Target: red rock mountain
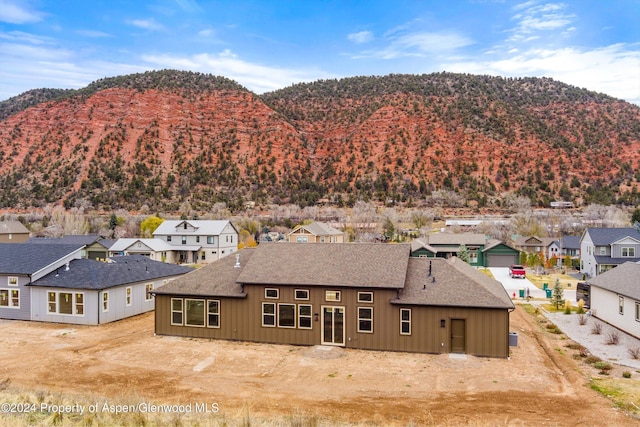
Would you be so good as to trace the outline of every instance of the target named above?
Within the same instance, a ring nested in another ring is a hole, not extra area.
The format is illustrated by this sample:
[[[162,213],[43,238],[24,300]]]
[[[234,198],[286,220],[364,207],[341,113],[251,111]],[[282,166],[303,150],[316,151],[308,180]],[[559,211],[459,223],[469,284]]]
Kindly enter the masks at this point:
[[[0,103],[0,207],[21,209],[59,203],[67,207],[82,206],[103,210],[121,208],[135,210],[146,204],[153,211],[175,211],[187,199],[194,209],[205,211],[216,202],[224,202],[233,209],[241,209],[248,199],[260,203],[297,203],[303,206],[323,202],[349,205],[360,199],[402,204],[418,201],[438,190],[456,192],[482,206],[499,204],[507,192],[525,196],[542,207],[555,200],[608,204],[615,203],[640,204],[640,107],[548,79],[528,78],[516,79],[443,73],[427,75],[393,75],[382,77],[358,77],[301,84],[259,96],[225,78],[190,72],[160,71],[100,80],[79,91],[34,90]]]

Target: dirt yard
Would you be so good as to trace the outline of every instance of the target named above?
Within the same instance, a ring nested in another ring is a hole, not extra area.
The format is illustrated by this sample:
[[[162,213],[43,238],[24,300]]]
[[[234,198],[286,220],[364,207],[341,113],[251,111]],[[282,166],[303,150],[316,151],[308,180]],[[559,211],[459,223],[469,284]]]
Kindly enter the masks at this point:
[[[16,395],[26,392],[63,393],[67,396],[132,402],[136,400],[174,404],[215,404],[218,417],[232,417],[242,412],[265,421],[288,414],[301,414],[314,420],[314,424],[443,425],[576,426],[580,425],[637,426],[640,422],[614,407],[614,403],[589,388],[589,377],[596,375],[590,367],[572,358],[562,337],[548,333],[519,306],[511,317],[511,330],[518,333],[518,343],[509,360],[431,355],[287,346],[153,336],[153,313],[98,327],[85,327],[32,322],[0,321],[0,386]]]

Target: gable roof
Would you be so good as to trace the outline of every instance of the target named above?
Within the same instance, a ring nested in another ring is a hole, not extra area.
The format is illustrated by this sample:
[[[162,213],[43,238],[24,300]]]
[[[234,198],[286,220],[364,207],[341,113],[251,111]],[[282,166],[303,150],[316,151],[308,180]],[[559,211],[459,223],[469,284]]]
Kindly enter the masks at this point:
[[[257,249],[253,248],[243,248],[235,253],[236,256],[227,256],[213,263],[203,266],[154,290],[153,294],[166,294],[188,296],[235,297],[245,297],[246,295],[241,284],[237,280],[242,268],[250,259]],[[237,259],[242,267],[238,268],[235,267]]]
[[[152,260],[147,257],[139,255],[111,257],[109,262],[104,262],[87,259],[72,260],[69,264],[69,269],[61,268],[33,282],[30,286],[47,287],[54,287],[76,289],[99,290],[127,284],[155,280],[160,278],[180,275],[193,271],[189,267],[161,262]]]
[[[0,274],[19,274],[26,275],[33,274],[81,249],[85,245],[54,244],[44,245],[26,242],[22,243],[0,243]]]
[[[160,225],[153,233],[153,235],[178,235],[186,233],[182,227],[185,222],[190,226],[196,229],[197,234],[202,235],[220,235],[226,226],[230,224],[233,227],[229,220],[165,220]],[[188,231],[189,234],[194,232]]]
[[[453,256],[450,260],[439,258],[410,258],[405,287],[399,293],[399,298],[392,300],[393,304],[443,306],[493,308],[513,309],[515,307],[511,299],[501,283],[482,273],[465,262]]]
[[[341,287],[398,288],[403,287],[410,253],[410,244],[355,243],[329,245],[318,243],[311,243],[302,245],[287,243],[263,243],[256,250],[238,277],[240,283],[251,284],[325,286]]]
[[[52,244],[50,243],[64,244],[85,245],[87,246],[102,240],[102,236],[93,234],[95,235],[68,235],[61,237],[57,238],[39,237],[30,238],[28,242],[31,243],[37,243]]]
[[[548,237],[526,236],[521,236],[514,240],[514,245],[522,247],[523,246],[540,246],[549,247],[552,243],[560,244],[556,238]]]
[[[125,251],[138,242],[139,242],[148,247],[152,250],[156,252],[169,251],[177,249],[175,246],[172,246],[165,241],[161,239],[157,238],[120,238],[109,247],[109,251],[114,252],[121,252]]]
[[[636,240],[640,241],[640,232],[631,226],[626,228],[587,228],[584,232],[583,237],[587,232],[595,246],[604,246],[609,245],[626,237],[630,237]]]
[[[561,247],[565,249],[580,249],[580,243],[581,237],[579,236],[563,236],[561,240]]]
[[[314,223],[303,225],[299,225],[294,228],[289,234],[290,235],[300,229],[304,229],[311,234],[318,236],[343,235],[343,232],[332,227],[331,227],[325,223],[319,222],[312,222]]]
[[[0,221],[0,234],[29,234],[30,232],[21,222],[17,221],[13,221],[9,220],[10,221]]]
[[[638,300],[640,300],[640,282],[638,278],[640,277],[640,263],[632,262],[626,262],[593,278],[587,280],[588,284],[619,294]]]
[[[435,233],[429,235],[426,239],[430,246],[439,245],[460,245],[464,243],[466,245],[485,245],[487,240],[484,234],[470,233]]]

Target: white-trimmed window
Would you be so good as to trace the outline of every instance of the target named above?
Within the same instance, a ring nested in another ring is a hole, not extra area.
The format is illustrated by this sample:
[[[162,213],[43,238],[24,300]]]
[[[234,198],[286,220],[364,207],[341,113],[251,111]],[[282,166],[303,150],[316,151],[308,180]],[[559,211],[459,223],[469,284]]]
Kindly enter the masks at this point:
[[[623,247],[621,248],[622,252],[622,257],[629,257],[634,258],[635,256],[635,247]]]
[[[640,322],[640,303],[638,302],[636,302],[635,305],[635,320],[639,322]]]
[[[359,303],[373,303],[373,292],[358,292],[357,295],[357,299]]]
[[[603,246],[599,248],[600,250],[600,255],[606,255],[606,247]]]
[[[207,236],[207,244],[215,244],[215,236]]]
[[[365,333],[373,333],[373,307],[358,307],[358,332]]]
[[[145,286],[145,301],[149,301],[153,299],[152,290],[153,292],[154,286],[153,288],[154,284],[152,283],[147,283]]]
[[[9,276],[8,279],[8,286],[18,286],[18,277],[13,276]]]
[[[297,289],[294,292],[294,296],[296,300],[309,300],[309,290]]]
[[[262,326],[269,327],[276,327],[276,303],[262,303]]]
[[[619,296],[619,313],[620,315],[624,315],[624,298],[623,296]]]
[[[301,329],[312,329],[312,305],[304,304],[298,304],[298,327]]]
[[[108,312],[109,310],[109,292],[107,291],[103,291],[102,296],[102,308],[103,312]]]
[[[407,309],[401,308],[400,311],[400,334],[403,335],[411,335],[411,309]]]
[[[291,304],[282,303],[278,305],[278,326],[284,328],[295,328],[296,324],[296,304]]]
[[[275,288],[265,288],[265,298],[268,299],[279,299],[279,289]]]
[[[0,289],[0,307],[20,308],[20,291],[17,289]]]
[[[50,314],[56,314],[80,316],[84,316],[84,293],[58,292],[51,291],[47,293],[47,312]]]
[[[220,328],[220,300],[207,300],[207,327],[212,328]]]
[[[173,236],[169,235],[167,237],[167,242],[171,242],[172,241],[172,237]]]
[[[48,306],[48,310],[47,308],[48,313],[57,313],[57,297],[55,292],[48,292],[47,294]]]
[[[184,308],[185,326],[200,327],[205,327],[205,300],[195,299],[184,299]]]
[[[186,245],[187,243],[187,236],[181,236],[181,241],[182,245]]]
[[[296,238],[296,242],[299,243],[307,243],[308,241],[308,237],[306,236],[297,236]]]
[[[339,291],[331,291],[327,290],[326,292],[325,290],[325,300],[329,302],[340,302],[341,298],[341,292]]]
[[[472,264],[477,264],[478,262],[478,249],[468,250],[469,259],[469,263]]]
[[[126,287],[125,292],[125,296],[126,306],[131,306],[132,304],[132,288],[130,287]]]
[[[171,298],[171,325],[183,325],[183,300],[180,298]]]

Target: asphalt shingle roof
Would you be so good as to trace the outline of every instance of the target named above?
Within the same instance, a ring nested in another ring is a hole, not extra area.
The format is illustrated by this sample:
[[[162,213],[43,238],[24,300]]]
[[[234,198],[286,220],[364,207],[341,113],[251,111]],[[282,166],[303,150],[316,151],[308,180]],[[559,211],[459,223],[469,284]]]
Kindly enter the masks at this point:
[[[514,305],[511,299],[501,283],[484,274],[463,261],[455,257],[448,260],[441,258],[410,258],[405,287],[399,292],[399,298],[390,301],[395,304],[442,306],[471,307],[513,309]]]
[[[318,243],[299,244],[279,243],[266,243],[259,246],[238,277],[239,282],[249,284],[287,285],[292,284],[314,286],[334,286],[381,288],[403,288],[410,251],[410,245],[406,244],[354,243],[329,245]]]
[[[0,243],[0,274],[18,274],[27,275],[35,273],[44,268],[62,259],[72,253],[81,249],[85,245],[55,244],[55,243],[44,245],[25,242],[23,243]]]
[[[68,235],[62,237],[56,238],[38,237],[30,238],[28,242],[29,243],[60,244],[90,245],[102,239],[101,235]]]
[[[168,283],[154,290],[154,294],[164,294],[188,296],[244,297],[246,294],[237,279],[243,268],[250,259],[257,249],[251,248],[245,248],[208,265],[206,265]],[[240,268],[236,268],[237,255],[239,258]]]
[[[638,300],[640,300],[640,264],[633,262],[627,262],[586,281],[592,285],[604,289]]]
[[[112,257],[110,262],[104,262],[87,259],[71,260],[68,271],[64,266],[32,283],[31,286],[46,287],[54,287],[78,289],[100,290],[131,283],[136,283],[168,277],[182,275],[194,270],[189,267],[156,261],[140,255]]]
[[[589,234],[594,245],[597,246],[606,246],[625,238],[627,236],[640,241],[640,233],[633,226],[628,228],[589,228],[584,232]]]
[[[230,222],[227,220],[164,220],[153,233],[154,235],[173,235],[186,233],[181,227],[185,222],[189,225],[195,227],[197,231],[193,232],[189,231],[188,234],[207,235],[219,235]]]

